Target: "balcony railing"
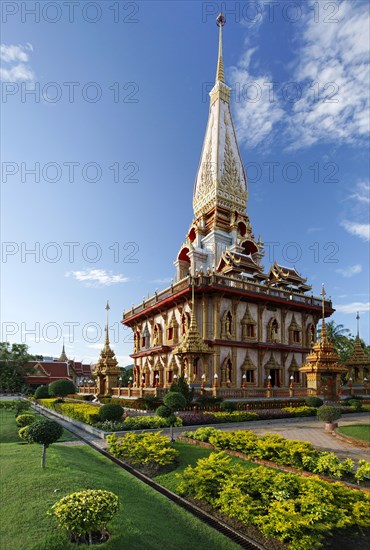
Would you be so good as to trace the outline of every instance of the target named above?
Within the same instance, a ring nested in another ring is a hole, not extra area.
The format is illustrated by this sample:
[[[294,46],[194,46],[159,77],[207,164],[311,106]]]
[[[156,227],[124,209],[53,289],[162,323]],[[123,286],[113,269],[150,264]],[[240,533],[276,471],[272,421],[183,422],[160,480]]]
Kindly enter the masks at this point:
[[[157,304],[178,293],[194,284],[195,287],[208,286],[216,286],[237,289],[255,294],[256,296],[263,295],[281,299],[292,302],[320,307],[322,302],[320,297],[308,296],[302,292],[302,293],[295,290],[286,290],[269,287],[243,278],[227,277],[214,273],[207,275],[188,276],[159,292],[156,292],[154,296],[143,300],[142,302],[123,313],[123,321]],[[332,304],[331,300],[325,300],[325,309],[332,309]]]

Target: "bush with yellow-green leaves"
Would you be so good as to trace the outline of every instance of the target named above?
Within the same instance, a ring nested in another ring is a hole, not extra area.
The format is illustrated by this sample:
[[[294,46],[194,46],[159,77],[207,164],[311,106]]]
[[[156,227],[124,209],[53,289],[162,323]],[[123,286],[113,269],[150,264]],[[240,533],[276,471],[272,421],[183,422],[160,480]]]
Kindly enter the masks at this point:
[[[55,516],[59,526],[66,529],[70,536],[71,541],[80,544],[87,544],[91,545],[96,542],[103,542],[109,538],[108,524],[119,510],[119,499],[114,493],[104,490],[87,490],[71,494],[63,498],[54,504],[48,514]]]
[[[120,439],[114,434],[107,436],[108,450],[112,455],[149,472],[153,473],[164,467],[174,464],[180,453],[171,447],[169,439],[159,433],[148,433],[141,434],[129,433]]]
[[[350,528],[359,531],[365,527],[370,527],[370,517],[368,513],[370,502],[370,495],[362,491],[347,488],[341,482],[329,483],[316,477],[307,478],[294,474],[279,472],[263,466],[247,470],[239,465],[232,464],[232,459],[223,453],[211,453],[208,458],[199,459],[195,467],[188,466],[182,474],[178,490],[180,494],[205,502],[226,515],[258,528],[264,536],[277,538],[285,543],[292,550],[311,550],[322,546],[321,542],[327,532],[335,533],[335,529]]]

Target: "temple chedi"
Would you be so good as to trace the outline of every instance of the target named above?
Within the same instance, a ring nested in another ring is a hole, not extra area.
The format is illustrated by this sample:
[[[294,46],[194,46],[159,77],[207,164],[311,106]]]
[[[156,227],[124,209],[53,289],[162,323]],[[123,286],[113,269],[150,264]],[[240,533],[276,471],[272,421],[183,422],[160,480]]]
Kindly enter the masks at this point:
[[[311,353],[307,357],[307,361],[305,365],[300,368],[300,372],[306,375],[307,381],[307,386],[310,395],[321,397],[328,400],[336,400],[339,398],[341,385],[341,374],[346,373],[347,370],[340,362],[339,356],[332,341],[327,338],[325,322],[324,300],[325,292],[323,285],[322,292],[322,320],[320,340],[314,343]]]
[[[141,392],[161,388],[168,388],[176,377],[184,375],[191,385],[218,393],[226,397],[262,397],[266,395],[266,388],[271,388],[275,395],[287,395],[294,384],[296,395],[306,392],[306,374],[300,370],[316,338],[316,327],[321,315],[321,299],[306,294],[312,288],[295,268],[282,266],[275,262],[266,273],[263,265],[264,247],[261,236],[256,239],[247,210],[248,192],[247,180],[240,153],[230,107],[230,88],[225,81],[222,44],[222,35],[225,18],[221,13],[216,20],[220,31],[215,85],[211,91],[208,121],[193,193],[193,219],[175,261],[176,276],[172,285],[123,313],[122,323],[132,329],[134,340],[133,360],[134,364],[133,394],[136,387]],[[323,315],[327,317],[333,313],[331,302],[323,299]]]
[[[360,317],[358,311],[356,316],[357,322],[357,333],[354,348],[352,353],[350,357],[345,364],[347,368],[348,372],[348,376],[355,385],[362,385],[366,386],[370,376],[370,357],[366,353],[362,347],[359,332],[359,323]]]
[[[99,360],[94,366],[92,373],[96,381],[97,388],[97,393],[100,395],[112,394],[112,388],[117,386],[118,378],[121,372],[115,354],[110,345],[109,334],[109,313],[110,307],[108,301],[105,310],[106,308],[106,319],[105,338],[105,342],[100,354]]]

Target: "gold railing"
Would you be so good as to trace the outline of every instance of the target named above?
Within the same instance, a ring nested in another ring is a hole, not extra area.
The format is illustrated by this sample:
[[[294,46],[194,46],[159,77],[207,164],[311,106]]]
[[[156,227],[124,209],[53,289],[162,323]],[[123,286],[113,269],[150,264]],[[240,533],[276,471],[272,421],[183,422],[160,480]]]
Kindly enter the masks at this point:
[[[188,276],[164,289],[153,296],[143,300],[142,302],[123,313],[123,321],[155,305],[187,288],[190,288],[193,282],[196,287],[205,286],[211,286],[227,287],[241,290],[251,292],[257,295],[263,295],[283,299],[290,302],[294,302],[317,307],[321,307],[321,297],[307,296],[308,295],[294,290],[286,290],[269,287],[243,278],[227,277],[213,273],[206,275]],[[332,306],[331,300],[325,300],[325,307],[330,310]]]

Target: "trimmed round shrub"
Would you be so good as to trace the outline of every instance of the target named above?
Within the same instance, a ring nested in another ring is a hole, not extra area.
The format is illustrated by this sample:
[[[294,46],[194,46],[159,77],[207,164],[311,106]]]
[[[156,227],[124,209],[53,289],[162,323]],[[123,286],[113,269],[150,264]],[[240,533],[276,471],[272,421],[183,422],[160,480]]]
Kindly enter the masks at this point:
[[[179,392],[168,392],[165,397],[164,400],[164,405],[170,409],[172,413],[176,410],[187,407],[186,406],[186,398]]]
[[[99,411],[99,420],[104,421],[108,420],[111,421],[117,421],[121,419],[123,415],[124,411],[124,410],[121,405],[117,404],[110,403],[102,406]]]
[[[32,414],[22,414],[16,417],[16,419],[17,425],[20,427],[25,427],[30,425],[36,421],[36,417]]]
[[[338,408],[333,406],[321,406],[317,411],[317,415],[320,420],[327,423],[332,423],[339,419],[341,415],[341,409]]]
[[[46,447],[55,442],[60,438],[63,432],[63,428],[61,425],[54,421],[46,419],[42,419],[34,422],[30,427],[29,436],[32,441],[46,446]]]
[[[112,519],[119,509],[119,501],[118,496],[109,491],[101,490],[86,490],[71,494],[63,498],[54,504],[49,513],[55,517],[59,526],[66,529],[70,535],[71,540],[74,542],[92,544],[94,536],[99,535],[99,542],[103,542],[109,538],[109,533],[107,529],[107,525]]]
[[[225,401],[220,404],[220,411],[225,412],[234,412],[237,408],[237,406],[235,402],[229,401]]]
[[[361,401],[356,398],[357,399],[352,399],[348,401],[348,404],[352,407],[356,409],[354,410],[360,410],[362,409],[362,405]]]
[[[54,397],[64,397],[70,394],[75,394],[76,390],[75,386],[72,381],[68,380],[57,380],[49,384],[48,388],[49,396]]]
[[[159,416],[163,418],[167,418],[171,416],[171,410],[167,407],[168,406],[162,405],[157,408],[156,413]]]
[[[37,388],[34,394],[34,397],[37,399],[45,399],[50,397],[49,391],[49,387],[44,385],[42,385]]]
[[[322,406],[324,402],[323,401],[323,400],[317,397],[311,396],[306,398],[305,399],[305,403],[308,405],[306,406],[318,408]]]
[[[29,438],[29,431],[31,426],[29,425],[28,425],[19,429],[18,434],[20,438],[21,439],[26,442],[28,443],[32,443],[31,442]]]

